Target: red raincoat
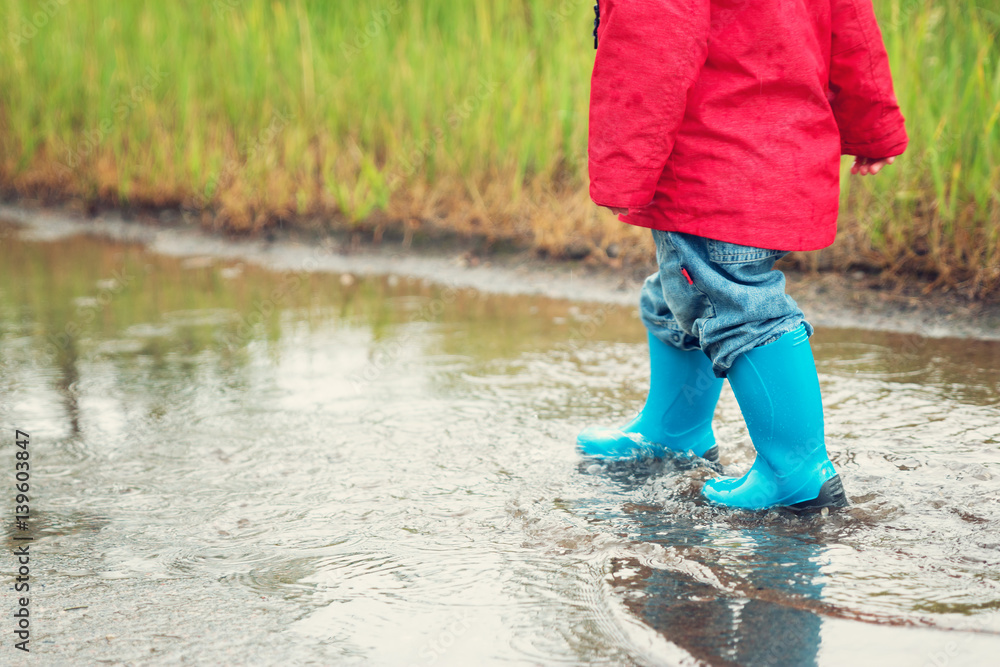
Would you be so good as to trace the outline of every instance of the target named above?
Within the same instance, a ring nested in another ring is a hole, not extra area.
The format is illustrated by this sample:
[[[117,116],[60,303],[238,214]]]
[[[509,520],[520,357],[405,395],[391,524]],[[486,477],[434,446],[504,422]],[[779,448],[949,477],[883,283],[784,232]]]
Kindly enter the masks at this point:
[[[909,141],[894,93],[886,52],[870,0],[600,0],[599,44],[592,77],[589,153],[591,199],[600,206],[629,208],[622,221],[649,228],[683,232],[744,245],[783,250],[815,250],[832,244],[838,212],[840,154],[880,158],[902,154]]]

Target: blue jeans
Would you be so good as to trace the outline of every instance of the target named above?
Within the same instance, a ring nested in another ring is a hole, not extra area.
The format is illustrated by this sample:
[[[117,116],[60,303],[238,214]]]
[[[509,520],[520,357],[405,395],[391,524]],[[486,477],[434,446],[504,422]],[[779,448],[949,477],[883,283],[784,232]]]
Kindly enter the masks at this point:
[[[794,300],[785,293],[785,279],[782,272],[773,268],[774,263],[788,252],[740,245],[682,233],[653,230],[659,270],[646,279],[641,292],[640,309],[642,320],[651,333],[664,342],[684,350],[702,350],[711,360],[716,377],[724,377],[738,356],[754,348],[771,342],[804,324],[810,337],[813,330]]]

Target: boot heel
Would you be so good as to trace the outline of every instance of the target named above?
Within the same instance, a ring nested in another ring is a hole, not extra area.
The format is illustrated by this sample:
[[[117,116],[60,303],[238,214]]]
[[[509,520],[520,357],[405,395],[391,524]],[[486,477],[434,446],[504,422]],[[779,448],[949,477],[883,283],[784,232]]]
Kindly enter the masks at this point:
[[[837,474],[832,477],[822,484],[818,497],[814,499],[793,504],[787,507],[796,512],[805,512],[819,510],[825,508],[830,508],[835,509],[848,507],[850,504],[845,493],[840,476]]]
[[[714,445],[705,452],[700,457],[712,463],[717,463],[719,460],[719,449],[718,445]]]

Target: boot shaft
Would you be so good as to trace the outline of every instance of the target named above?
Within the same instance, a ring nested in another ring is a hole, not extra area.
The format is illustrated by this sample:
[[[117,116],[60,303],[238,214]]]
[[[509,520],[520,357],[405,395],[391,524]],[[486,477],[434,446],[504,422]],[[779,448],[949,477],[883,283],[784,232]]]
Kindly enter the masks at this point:
[[[828,460],[825,439],[822,399],[814,358],[805,328],[802,326],[770,343],[753,349],[737,358],[727,376],[739,404],[754,446],[779,478],[807,463],[819,465]]]

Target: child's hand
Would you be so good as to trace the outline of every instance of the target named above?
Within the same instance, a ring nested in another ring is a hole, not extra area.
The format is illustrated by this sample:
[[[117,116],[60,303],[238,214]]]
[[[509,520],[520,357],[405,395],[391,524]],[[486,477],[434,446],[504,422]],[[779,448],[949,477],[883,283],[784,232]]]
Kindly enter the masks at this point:
[[[877,159],[862,157],[856,157],[854,164],[851,170],[851,174],[870,175],[875,175],[879,173],[883,167],[894,163],[896,157],[892,157],[881,159]]]
[[[629,210],[628,208],[609,207],[605,207],[613,213],[617,215],[623,215],[628,214]]]

